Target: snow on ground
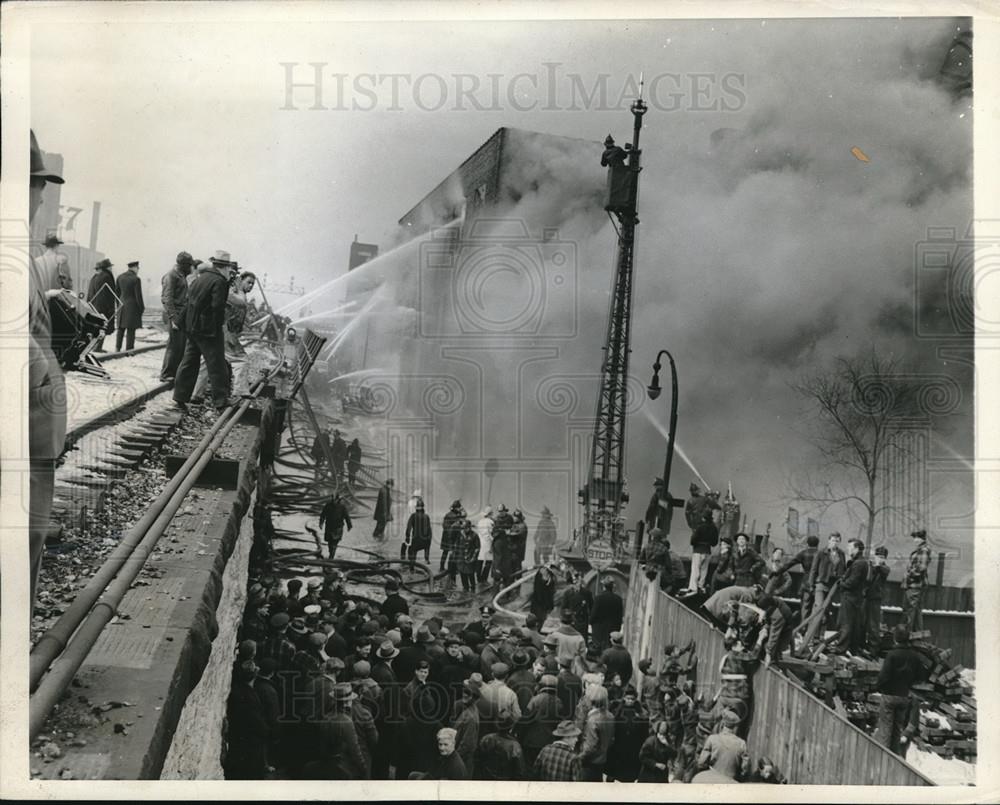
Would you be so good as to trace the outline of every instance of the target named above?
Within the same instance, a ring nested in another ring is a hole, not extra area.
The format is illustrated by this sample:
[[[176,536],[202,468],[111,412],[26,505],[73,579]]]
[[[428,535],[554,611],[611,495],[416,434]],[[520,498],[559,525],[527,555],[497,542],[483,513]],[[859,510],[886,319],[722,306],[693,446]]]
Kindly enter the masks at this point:
[[[976,785],[976,765],[959,759],[945,759],[932,752],[924,752],[911,745],[908,749],[905,759],[908,763],[916,768],[939,785]],[[976,673],[974,669],[966,669],[960,672],[963,682],[973,688],[973,697],[975,698]]]
[[[933,752],[924,752],[911,745],[908,749],[905,759],[908,763],[939,785],[976,785],[976,765],[957,759],[945,759]]]
[[[142,394],[159,384],[159,374],[163,358],[163,350],[153,350],[143,353],[109,361],[104,365],[110,376],[106,379],[75,371],[67,372],[65,376],[67,399],[67,428],[71,429]],[[147,331],[136,339],[136,347],[165,342],[164,333],[157,331]],[[113,335],[107,338],[105,344],[113,346]]]

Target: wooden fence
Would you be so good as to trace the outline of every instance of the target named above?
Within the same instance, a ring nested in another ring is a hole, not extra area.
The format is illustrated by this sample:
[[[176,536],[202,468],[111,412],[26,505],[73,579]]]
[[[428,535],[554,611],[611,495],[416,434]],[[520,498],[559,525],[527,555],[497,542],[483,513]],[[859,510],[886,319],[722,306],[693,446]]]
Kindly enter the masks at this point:
[[[794,680],[771,668],[760,667],[753,678],[754,699],[748,743],[754,761],[764,755],[772,758],[791,783],[808,784],[909,785],[934,785],[931,781],[824,704]],[[626,605],[625,635],[634,658],[651,657],[658,666],[665,644],[685,644],[694,638],[698,657],[697,688],[711,697],[718,688],[718,668],[724,652],[722,634],[707,620],[659,590],[657,582],[649,583],[636,564],[633,568]]]

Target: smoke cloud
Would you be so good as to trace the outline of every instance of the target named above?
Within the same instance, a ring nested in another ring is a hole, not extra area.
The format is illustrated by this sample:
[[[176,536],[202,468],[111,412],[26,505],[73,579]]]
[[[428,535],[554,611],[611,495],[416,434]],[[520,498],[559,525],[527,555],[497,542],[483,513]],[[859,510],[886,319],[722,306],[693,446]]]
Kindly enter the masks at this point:
[[[755,40],[734,42],[728,62],[747,73],[749,109],[724,124],[648,114],[644,130],[631,361],[634,412],[648,405],[654,418],[667,422],[670,389],[655,403],[643,399],[656,351],[668,348],[676,359],[680,384],[678,441],[715,489],[731,481],[747,517],[782,539],[789,477],[815,465],[800,402],[789,383],[829,364],[834,357],[869,348],[900,357],[911,373],[951,377],[966,395],[960,405],[932,421],[934,434],[948,448],[971,456],[971,368],[942,358],[937,348],[946,342],[916,337],[919,315],[936,302],[918,294],[941,291],[941,276],[920,287],[916,251],[931,227],[951,226],[963,235],[972,217],[972,124],[969,103],[954,98],[936,77],[958,23],[944,19],[901,23],[841,21],[768,33],[769,50]],[[615,234],[602,207],[606,172],[598,164],[604,131],[588,129],[586,141],[517,132],[507,141],[499,219],[524,222],[536,241],[550,228],[575,249],[575,293],[545,296],[546,330],[533,343],[494,335],[488,355],[476,357],[486,380],[464,377],[464,407],[436,419],[439,447],[457,454],[477,443],[485,455],[536,457],[562,451],[586,465],[614,262]],[[374,272],[395,288],[386,309],[416,312],[377,352],[376,362],[397,371],[455,371],[419,330],[421,322],[441,314],[445,285],[435,286],[433,303],[421,289],[424,240],[401,248],[407,257]],[[644,416],[631,416],[628,435],[628,475],[632,500],[627,519],[640,519],[663,460],[664,440]],[[535,512],[545,504],[576,519],[575,488],[540,471],[535,483],[505,488],[506,501]],[[524,307],[524,278],[513,269],[481,287],[484,315],[508,322]],[[971,476],[932,481],[932,514],[971,512]],[[466,468],[442,489],[441,495],[486,503],[475,468]],[[936,531],[937,546],[964,551],[968,562],[971,528],[961,524]],[[833,509],[823,516],[821,528],[856,533],[851,511]],[[677,496],[695,476],[675,455],[671,491]],[[489,418],[520,407],[532,410],[510,432]],[[787,63],[787,44],[806,33],[810,57]],[[631,116],[619,111],[613,119],[619,143],[630,138]],[[555,343],[549,358],[531,357],[530,348]],[[496,234],[502,223],[488,221],[477,235]],[[892,533],[889,543],[904,551],[906,536]],[[460,205],[462,189],[449,186],[452,205]],[[946,343],[968,348],[969,333]],[[572,337],[546,341],[573,325]]]

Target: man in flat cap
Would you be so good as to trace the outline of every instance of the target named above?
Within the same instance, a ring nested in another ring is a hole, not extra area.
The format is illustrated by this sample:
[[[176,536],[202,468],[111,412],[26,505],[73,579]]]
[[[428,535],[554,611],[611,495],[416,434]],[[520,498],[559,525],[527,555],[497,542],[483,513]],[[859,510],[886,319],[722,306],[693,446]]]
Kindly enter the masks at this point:
[[[723,783],[732,783],[745,777],[749,770],[749,756],[746,742],[736,734],[741,719],[737,713],[727,709],[723,712],[720,731],[708,737],[698,759],[698,765],[713,774],[699,773],[694,776],[693,782],[698,783],[718,782]]]
[[[144,304],[140,278],[138,277],[139,267],[139,261],[132,261],[127,264],[127,270],[118,276],[116,282],[118,295],[121,300],[121,307],[118,314],[116,341],[116,351],[121,351],[124,340],[125,350],[133,350],[135,343],[135,330],[142,326],[142,316],[144,312]]]
[[[196,383],[201,360],[204,356],[215,407],[220,411],[232,403],[229,397],[229,371],[225,360],[223,331],[230,278],[228,269],[230,262],[228,253],[219,251],[210,263],[199,266],[199,275],[189,289],[184,326],[186,337],[185,351],[175,377],[173,396],[175,403],[183,409],[190,400]]]
[[[38,574],[41,565],[45,539],[50,520],[54,485],[55,462],[64,447],[66,424],[65,394],[63,374],[53,351],[51,321],[48,305],[49,292],[58,293],[37,262],[33,260],[29,266],[29,447],[30,468],[29,513],[30,591],[33,608]],[[47,183],[63,184],[62,177],[46,169],[37,140],[31,131],[30,153],[29,224],[42,204],[42,194]]]
[[[161,279],[161,299],[163,322],[166,326],[169,339],[165,352],[161,371],[160,380],[164,382],[172,382],[182,359],[186,340],[183,327],[188,293],[188,284],[187,280],[193,269],[193,258],[188,252],[182,251],[177,256],[174,266]]]
[[[115,280],[111,270],[113,263],[105,257],[94,265],[94,273],[89,282],[86,300],[100,313],[104,316],[108,323],[106,332],[111,332],[114,328],[115,313],[117,305],[116,300]],[[103,333],[95,348],[95,352],[104,352],[104,337]]]
[[[903,591],[903,604],[902,623],[909,627],[910,632],[923,630],[922,609],[923,592],[927,582],[929,565],[931,560],[931,552],[928,546],[926,530],[921,529],[910,533],[914,548],[911,552],[902,585]]]

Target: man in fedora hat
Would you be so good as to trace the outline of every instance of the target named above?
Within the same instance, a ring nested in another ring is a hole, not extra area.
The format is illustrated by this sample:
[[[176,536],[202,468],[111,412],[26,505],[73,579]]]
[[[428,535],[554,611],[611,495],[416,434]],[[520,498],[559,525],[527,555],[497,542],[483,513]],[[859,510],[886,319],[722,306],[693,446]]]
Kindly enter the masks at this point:
[[[502,662],[504,658],[501,652],[501,645],[504,638],[503,629],[498,626],[491,626],[488,630],[484,637],[486,644],[483,648],[480,654],[480,662],[479,669],[482,674],[484,679],[488,681],[492,679],[492,668],[494,664]]]
[[[135,331],[142,326],[142,316],[144,312],[144,303],[140,278],[138,277],[139,261],[132,261],[127,264],[127,270],[118,276],[116,283],[116,289],[121,302],[121,306],[118,312],[116,343],[116,350],[120,351],[124,342],[126,351],[133,349],[135,344]]]
[[[88,286],[86,299],[107,321],[106,333],[114,330],[115,316],[117,305],[115,280],[111,270],[113,263],[106,258],[97,262],[94,267],[94,273],[91,277]],[[104,334],[95,346],[95,352],[104,352]]]
[[[534,780],[553,782],[578,782],[581,778],[580,764],[575,748],[582,730],[570,720],[563,720],[551,733],[556,740],[540,750],[532,770],[532,776]]]
[[[449,634],[444,638],[445,656],[440,660],[436,673],[436,680],[440,682],[446,690],[449,703],[449,712],[451,712],[461,693],[463,683],[471,676],[472,670],[466,662],[462,653],[462,641],[457,635]]]
[[[393,665],[399,683],[405,685],[413,679],[414,673],[421,662],[425,661],[430,662],[427,650],[428,645],[433,642],[434,638],[426,625],[421,625],[416,632],[413,643],[403,646],[400,650],[399,656]]]
[[[52,329],[48,301],[49,296],[58,293],[51,280],[33,260],[29,265],[29,396],[28,400],[29,422],[29,519],[30,593],[33,608],[37,579],[50,520],[54,487],[55,460],[63,452],[66,426],[65,388],[63,374],[52,348]],[[63,184],[63,177],[46,169],[39,146],[32,130],[30,140],[29,224],[33,222],[41,202],[46,183]]]
[[[513,653],[511,660],[513,669],[507,681],[507,685],[515,692],[520,709],[524,712],[535,691],[536,681],[531,669],[532,663],[532,658],[524,649],[518,648]]]
[[[169,340],[165,351],[160,378],[163,382],[172,382],[182,359],[186,341],[183,325],[188,295],[188,278],[193,269],[193,258],[187,251],[181,251],[176,258],[175,264],[161,279],[161,301],[163,322],[167,329]]]
[[[329,712],[319,725],[319,733],[317,741],[319,750],[318,768],[313,769],[307,768],[307,778],[320,779],[343,779],[354,780],[369,779],[370,772],[361,749],[351,713],[352,705],[356,696],[349,683],[337,683],[328,697]],[[314,770],[319,776],[313,775]]]
[[[44,249],[43,253],[34,258],[35,265],[40,274],[45,278],[47,289],[57,289],[61,287],[58,270],[59,254],[56,248],[64,243],[61,239],[54,234],[48,234],[43,241]]]
[[[229,284],[228,253],[218,251],[210,264],[202,264],[200,276],[190,285],[184,322],[186,337],[185,351],[176,375],[173,396],[175,403],[184,410],[191,399],[203,357],[211,386],[214,406],[220,411],[235,402],[229,398],[229,375],[224,352],[224,323]]]
[[[54,172],[47,169],[39,145],[32,129],[30,135],[30,166],[29,189],[29,223],[33,221],[38,210],[43,202],[43,193],[47,183],[64,184],[64,179]]]

